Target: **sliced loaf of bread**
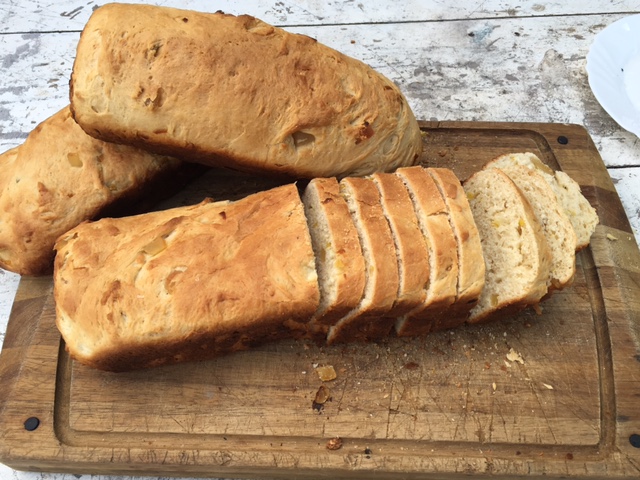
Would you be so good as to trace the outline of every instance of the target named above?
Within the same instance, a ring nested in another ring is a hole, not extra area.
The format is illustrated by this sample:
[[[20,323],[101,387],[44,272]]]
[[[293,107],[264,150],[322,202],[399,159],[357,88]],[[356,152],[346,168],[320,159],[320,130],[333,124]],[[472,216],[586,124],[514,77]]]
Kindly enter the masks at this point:
[[[441,168],[428,168],[427,171],[435,182],[445,202],[450,223],[456,240],[458,264],[457,293],[455,302],[446,314],[438,317],[434,329],[439,330],[455,327],[465,322],[471,309],[476,305],[483,289],[485,278],[485,265],[479,233],[468,202],[466,194],[459,180],[452,170]]]
[[[458,264],[456,239],[449,221],[446,205],[433,179],[422,166],[399,168],[395,173],[403,182],[409,193],[419,225],[427,246],[430,267],[429,280],[425,300],[422,305],[398,319],[396,323],[396,332],[399,336],[422,335],[433,331],[437,318],[447,314],[446,310],[455,302],[457,292]]]
[[[496,167],[478,171],[463,183],[479,233],[486,265],[485,284],[478,303],[470,312],[469,323],[477,323],[504,314],[510,314],[537,303],[546,294],[551,263],[551,254],[541,227],[525,197],[508,175]]]
[[[318,178],[311,180],[305,189],[302,199],[308,224],[318,272],[320,291],[320,305],[310,322],[322,325],[333,325],[358,305],[363,295],[365,282],[365,263],[357,231],[345,200],[340,194],[339,183],[335,177],[329,178]]]
[[[530,204],[538,222],[541,226],[551,252],[552,260],[548,285],[550,291],[561,289],[571,284],[575,273],[575,256],[577,241],[575,232],[569,219],[560,205],[555,194],[549,184],[544,178],[538,169],[533,169],[518,165],[510,165],[501,168],[519,188]]]
[[[426,297],[425,287],[429,280],[429,264],[427,247],[418,223],[409,194],[402,181],[398,176],[388,173],[376,173],[370,177],[374,182],[380,192],[384,215],[389,223],[395,246],[399,277],[399,286],[396,300],[388,315],[401,316],[423,304]]]
[[[386,316],[395,303],[398,289],[398,269],[393,238],[381,204],[379,191],[373,181],[365,178],[348,177],[340,180],[340,191],[348,206],[358,233],[365,262],[365,286],[363,298],[354,309],[329,328],[327,342],[331,344],[352,341],[365,341],[383,338],[393,329],[393,321]]]
[[[505,154],[492,160],[484,168],[492,166],[500,168],[512,165],[521,165],[539,172],[550,185],[573,226],[577,239],[576,250],[581,250],[587,246],[599,220],[598,216],[595,210],[581,192],[579,184],[570,177],[565,172],[553,170],[545,164],[534,154],[530,152]]]

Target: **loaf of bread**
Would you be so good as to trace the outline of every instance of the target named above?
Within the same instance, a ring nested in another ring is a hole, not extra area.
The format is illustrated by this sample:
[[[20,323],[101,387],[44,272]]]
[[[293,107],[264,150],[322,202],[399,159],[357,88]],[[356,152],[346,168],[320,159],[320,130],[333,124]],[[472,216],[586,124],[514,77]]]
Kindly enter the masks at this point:
[[[467,323],[478,323],[513,313],[543,300],[549,288],[564,288],[569,282],[558,282],[562,268],[554,272],[553,248],[548,247],[557,235],[573,245],[571,231],[542,225],[559,225],[546,214],[535,211],[527,197],[554,212],[560,208],[531,169],[510,166],[511,177],[500,168],[484,168],[461,184],[452,171],[440,168],[409,167],[364,178],[317,178],[308,183],[301,198],[294,183],[233,201],[209,202],[145,215],[83,223],[58,239],[54,278],[57,323],[72,357],[97,368],[119,371],[213,357],[283,338],[304,338],[327,344],[378,340],[393,336],[421,335]],[[574,255],[563,250],[570,260]]]
[[[57,324],[71,357],[102,370],[121,371],[206,358],[245,349],[263,342],[291,336],[286,321],[307,321],[319,306],[318,282],[313,252],[302,205],[295,185],[288,185],[249,196],[236,202],[205,202],[201,204],[117,219],[105,219],[80,225],[57,240],[54,282]]]
[[[0,267],[24,275],[39,275],[51,273],[55,253],[53,247],[57,237],[83,221],[95,218],[115,203],[136,198],[150,185],[154,184],[163,176],[168,176],[177,170],[181,162],[173,158],[148,153],[132,147],[113,144],[98,140],[86,134],[72,119],[68,108],[64,108],[37,126],[29,135],[23,144],[0,156]]]
[[[232,16],[220,12],[212,14],[145,5],[107,4],[94,11],[81,35],[71,77],[71,104],[74,117],[86,132],[101,139],[133,145],[197,162],[251,172],[281,174],[298,178],[357,176],[413,164],[422,150],[420,130],[406,99],[395,84],[363,63],[340,53],[306,36],[293,34],[249,16]]]

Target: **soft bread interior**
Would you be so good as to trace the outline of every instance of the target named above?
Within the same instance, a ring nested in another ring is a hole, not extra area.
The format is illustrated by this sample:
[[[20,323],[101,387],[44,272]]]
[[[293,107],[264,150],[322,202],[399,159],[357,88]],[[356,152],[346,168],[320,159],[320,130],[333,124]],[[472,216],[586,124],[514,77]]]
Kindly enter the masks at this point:
[[[485,285],[477,305],[472,309],[469,322],[478,322],[503,309],[510,307],[524,306],[537,303],[547,291],[547,283],[550,265],[550,256],[546,241],[529,205],[513,182],[498,168],[477,172],[466,181],[464,186],[480,235],[486,264]]]
[[[536,171],[543,176],[554,192],[559,202],[570,221],[576,233],[577,251],[587,246],[599,220],[597,213],[581,192],[580,185],[563,171],[554,171],[546,165],[534,154],[530,152],[504,154],[488,163],[485,168],[493,166],[498,168],[516,165],[520,165]]]
[[[360,242],[346,203],[340,194],[338,181],[333,178],[317,178],[310,181],[305,190],[302,198],[317,266],[321,296],[320,305],[311,322],[323,325],[332,325],[356,306],[362,298],[365,280],[365,269]]]
[[[552,261],[548,285],[552,289],[559,289],[571,284],[575,271],[575,255],[577,244],[576,234],[570,221],[559,204],[556,196],[551,188],[538,171],[522,166],[516,165],[502,168],[523,193],[531,206],[538,222],[541,226],[551,252]]]

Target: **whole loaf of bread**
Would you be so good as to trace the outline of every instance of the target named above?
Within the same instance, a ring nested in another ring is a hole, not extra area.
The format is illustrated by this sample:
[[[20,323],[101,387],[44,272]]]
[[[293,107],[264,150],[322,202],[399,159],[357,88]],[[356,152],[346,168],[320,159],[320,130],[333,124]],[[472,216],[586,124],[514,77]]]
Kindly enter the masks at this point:
[[[71,117],[69,108],[65,107],[38,125],[29,135],[23,144],[0,155],[0,267],[22,275],[49,275],[53,270],[54,246],[57,237],[84,221],[103,215],[117,204],[129,203],[145,195],[150,188],[167,190],[164,184],[169,176],[174,180],[182,162],[175,158],[156,155],[133,147],[100,141],[84,133]]]
[[[154,151],[209,165],[230,167],[242,171],[279,174],[300,178],[358,176],[414,164],[422,149],[419,126],[403,94],[394,83],[363,63],[340,53],[304,35],[293,34],[246,15],[212,14],[145,5],[108,4],[95,10],[83,31],[79,42],[70,85],[72,110],[75,119],[87,133],[100,139],[139,146]]]

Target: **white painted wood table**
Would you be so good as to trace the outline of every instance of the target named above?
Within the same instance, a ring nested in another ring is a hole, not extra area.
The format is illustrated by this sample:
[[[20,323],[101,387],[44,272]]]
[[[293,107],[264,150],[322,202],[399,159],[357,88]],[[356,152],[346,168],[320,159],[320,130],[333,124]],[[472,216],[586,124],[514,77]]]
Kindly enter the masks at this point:
[[[586,56],[595,35],[612,22],[640,11],[640,0],[562,2],[541,0],[494,0],[455,2],[441,0],[369,1],[337,0],[322,2],[314,0],[250,1],[163,0],[149,3],[207,11],[222,10],[229,13],[247,13],[294,32],[307,34],[349,55],[362,60],[392,79],[401,87],[419,119],[440,120],[574,123],[584,125],[592,137],[612,177],[638,240],[640,235],[640,143],[637,137],[618,126],[599,105],[588,86]],[[20,144],[36,125],[68,103],[68,81],[79,34],[91,13],[101,2],[74,0],[47,2],[40,0],[0,0],[0,153]],[[0,270],[0,346],[3,341],[9,314],[19,279],[17,275]],[[0,479],[59,480],[77,478],[87,480],[90,476],[17,472],[0,464]],[[116,477],[99,476],[100,480],[116,480]]]

